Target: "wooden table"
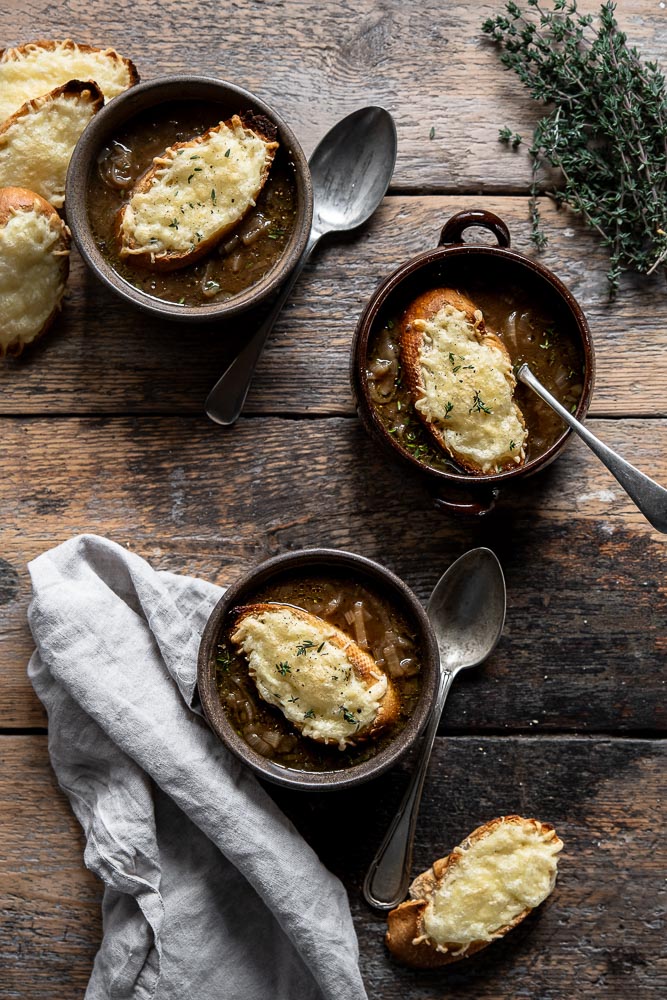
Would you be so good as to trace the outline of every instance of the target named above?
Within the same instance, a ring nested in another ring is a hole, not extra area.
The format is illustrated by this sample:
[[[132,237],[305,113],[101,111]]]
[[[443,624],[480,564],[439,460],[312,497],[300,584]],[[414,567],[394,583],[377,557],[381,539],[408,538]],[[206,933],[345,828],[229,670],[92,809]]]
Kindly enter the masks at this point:
[[[500,3],[289,0],[269,4],[258,0],[104,4],[99,0],[9,0],[0,13],[1,39],[9,45],[39,37],[65,37],[114,47],[135,60],[145,81],[170,71],[196,71],[238,82],[276,105],[309,152],[333,122],[363,104],[381,103],[396,116],[399,151],[393,186],[371,224],[353,237],[325,241],[302,276],[263,356],[243,417],[231,431],[212,425],[203,414],[203,399],[253,323],[251,316],[222,328],[186,329],[150,320],[111,296],[73,255],[70,289],[62,317],[44,343],[0,369],[2,544],[0,550],[0,757],[0,997],[66,999],[82,996],[100,936],[100,886],[82,865],[82,837],[49,767],[45,716],[25,677],[32,643],[26,622],[29,588],[26,561],[81,531],[105,534],[161,567],[226,583],[255,562],[280,551],[317,544],[348,548],[389,565],[424,599],[445,567],[470,546],[489,544],[502,560],[508,587],[508,623],[498,650],[482,668],[457,682],[448,703],[425,792],[416,844],[415,873],[440,857],[480,822],[511,811],[553,822],[566,843],[557,890],[546,905],[511,936],[470,961],[438,973],[415,973],[392,964],[383,947],[384,920],[367,909],[359,893],[363,874],[405,785],[407,765],[362,791],[336,798],[277,794],[280,802],[349,891],[370,998],[430,1000],[454,993],[472,998],[664,997],[667,993],[663,921],[665,907],[665,628],[667,564],[666,545],[582,444],[574,440],[553,467],[505,496],[494,515],[474,523],[454,521],[433,509],[426,491],[379,455],[358,425],[347,377],[349,343],[361,308],[380,279],[405,258],[434,245],[444,220],[461,208],[486,207],[508,220],[515,247],[531,255],[527,199],[530,170],[527,154],[498,145],[498,128],[507,124],[528,138],[539,113],[478,29]],[[589,420],[592,430],[658,480],[667,481],[667,288],[663,279],[624,278],[617,302],[607,302],[604,255],[572,214],[542,205],[550,243],[540,258],[568,284],[588,316],[597,349],[598,377]],[[620,0],[618,20],[645,57],[667,63],[667,8],[656,0]]]

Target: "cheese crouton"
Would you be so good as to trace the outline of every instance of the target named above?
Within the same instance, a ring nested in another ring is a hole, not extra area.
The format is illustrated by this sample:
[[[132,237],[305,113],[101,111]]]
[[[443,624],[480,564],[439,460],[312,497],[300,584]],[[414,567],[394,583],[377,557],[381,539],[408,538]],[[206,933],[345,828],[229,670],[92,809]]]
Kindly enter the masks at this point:
[[[80,45],[68,40],[40,40],[0,51],[0,122],[12,115],[26,102],[44,95],[72,80],[95,81],[108,101],[139,81],[139,76],[133,62],[122,57],[112,48],[100,49],[85,44]]]
[[[248,116],[243,120],[236,115],[188,142],[178,142],[153,159],[153,164],[137,181],[126,204],[119,211],[117,222],[120,256],[159,270],[172,270],[190,263],[202,256],[239,222],[253,205],[267,178],[278,144],[274,140],[276,129],[268,120],[259,116]]]
[[[103,105],[104,99],[101,91],[95,83],[73,80],[43,96],[27,102],[0,126],[0,186],[20,186],[36,192],[58,209],[64,205],[66,173],[73,150],[82,132],[93,116]]]
[[[416,878],[410,889],[410,899],[388,913],[387,947],[399,961],[419,969],[444,965],[472,955],[506,934],[547,898],[555,886],[558,854],[564,846],[551,825],[509,814],[491,821],[478,828],[446,858],[436,861],[431,868]]]
[[[422,294],[408,308],[402,317],[400,351],[406,384],[411,394],[417,414],[440,447],[468,472],[479,474],[499,472],[524,464],[527,435],[524,418],[514,398],[516,383],[511,359],[504,344],[496,335],[486,330],[482,313],[464,296],[451,289],[435,289]]]
[[[69,231],[53,207],[36,193],[16,187],[0,189],[0,300],[2,307],[0,318],[0,357],[6,353],[15,355],[45,332],[58,312],[64,291],[69,269]]]
[[[388,676],[350,637],[329,623],[301,609],[280,603],[246,605],[238,609],[236,623],[230,639],[248,659],[249,672],[263,700],[279,708],[289,722],[305,736],[323,744],[336,744],[340,750],[375,735],[397,719],[400,699]]]

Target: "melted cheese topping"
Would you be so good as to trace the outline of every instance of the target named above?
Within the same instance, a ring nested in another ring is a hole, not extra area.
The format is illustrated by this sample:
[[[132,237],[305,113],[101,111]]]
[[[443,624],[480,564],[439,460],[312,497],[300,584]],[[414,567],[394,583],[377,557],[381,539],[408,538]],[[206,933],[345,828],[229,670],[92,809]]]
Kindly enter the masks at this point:
[[[3,349],[16,342],[29,343],[35,338],[59,303],[64,291],[64,285],[59,255],[62,251],[60,242],[62,233],[59,228],[53,226],[46,215],[30,211],[20,211],[10,217],[4,226],[0,227],[0,301],[3,305],[0,320],[0,344]]]
[[[262,187],[277,144],[267,142],[251,130],[245,129],[238,116],[233,116],[230,127],[223,122],[203,136],[189,143],[168,148],[163,155],[153,160],[156,167],[149,190],[134,192],[124,211],[121,224],[122,254],[188,253],[204,241],[210,242],[221,236],[239,221],[250,208]]]
[[[318,625],[302,619],[287,608],[244,616],[230,638],[247,655],[250,673],[262,698],[282,711],[286,718],[305,735],[324,743],[336,743],[341,750],[374,723],[387,687],[387,677],[379,668],[370,685],[359,678],[345,651],[330,642],[332,630],[325,621],[317,620]]]
[[[72,41],[57,41],[52,51],[33,43],[14,49],[5,50],[0,61],[0,121],[4,120],[16,111],[27,101],[41,96],[73,79],[95,80],[108,101],[130,86],[131,81],[128,67],[119,55],[112,49],[90,52],[83,51]]]
[[[447,871],[443,880],[436,889],[424,912],[424,929],[429,938],[439,946],[458,946],[463,950],[473,942],[492,941],[499,931],[527,909],[536,907],[548,896],[555,884],[557,864],[556,854],[562,849],[562,843],[551,830],[541,832],[532,826],[504,822],[466,850],[458,848],[459,858]]]
[[[527,433],[513,395],[516,382],[509,357],[490,339],[478,338],[477,330],[468,320],[465,313],[447,304],[430,321],[416,320],[413,327],[422,332],[423,342],[419,352],[419,357],[425,394],[415,404],[416,409],[441,432],[449,449],[485,473],[512,461],[520,463],[525,453],[524,447]]]
[[[36,109],[29,108],[0,135],[0,186],[20,186],[36,192],[58,209],[64,204],[65,179],[69,163],[75,144],[95,112],[93,91],[84,91],[85,95],[63,94],[47,99]]]

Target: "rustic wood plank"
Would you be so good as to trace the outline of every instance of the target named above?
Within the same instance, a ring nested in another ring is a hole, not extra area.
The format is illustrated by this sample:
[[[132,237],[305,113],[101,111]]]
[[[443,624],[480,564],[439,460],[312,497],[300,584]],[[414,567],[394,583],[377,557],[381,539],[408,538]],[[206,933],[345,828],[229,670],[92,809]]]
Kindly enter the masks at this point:
[[[525,150],[513,154],[497,144],[498,128],[508,125],[528,138],[542,111],[525,93],[517,77],[502,68],[495,48],[480,31],[484,19],[505,9],[502,1],[474,4],[453,0],[445,4],[431,0],[415,5],[396,0],[344,0],[332,5],[309,0],[293,0],[271,5],[270,27],[263,0],[206,0],[186,5],[179,0],[164,0],[159,9],[139,0],[128,18],[126,10],[110,10],[84,0],[67,0],[57,5],[38,0],[9,0],[0,11],[0,37],[7,46],[39,38],[70,36],[81,42],[113,46],[134,60],[144,81],[170,72],[218,76],[246,87],[272,104],[291,125],[308,155],[328,128],[347,113],[365,104],[384,104],[396,118],[400,141],[395,183],[402,188],[453,192],[515,190],[527,187],[531,173]],[[616,18],[645,58],[667,62],[666,11],[654,0],[622,0]],[[600,9],[597,0],[578,0],[581,13]]]
[[[256,312],[222,329],[215,326],[189,327],[150,319],[113,297],[85,268],[74,252],[69,298],[53,332],[20,359],[6,361],[1,369],[0,413],[55,413],[201,412],[208,390],[238,350],[246,331],[258,324]],[[304,273],[269,342],[250,391],[245,413],[352,413],[354,408],[348,375],[351,341],[358,319],[376,284],[406,259],[436,246],[443,223],[462,208],[486,207],[507,220],[516,250],[537,256],[530,243],[527,198],[460,197],[389,197],[369,225],[357,235],[324,241]],[[591,412],[596,415],[666,415],[664,388],[667,381],[667,284],[661,279],[625,278],[622,293],[612,305],[608,300],[605,257],[571,213],[545,205],[544,218],[551,242],[538,258],[568,285],[587,315],[596,346],[598,371]]]
[[[82,998],[101,935],[101,884],[83,865],[84,840],[79,826],[56,782],[48,760],[47,742],[44,737],[4,737],[0,738],[0,806],[2,849],[0,858],[0,997],[7,998]]]
[[[413,869],[415,874],[446,854],[479,824],[496,816],[515,812],[553,823],[565,843],[555,894],[515,932],[469,961],[434,972],[418,972],[400,967],[388,958],[383,942],[385,921],[364,904],[360,891],[366,869],[399,801],[407,777],[408,765],[359,791],[338,797],[302,798],[280,792],[276,797],[324,860],[343,879],[348,888],[361,946],[361,967],[370,996],[377,1000],[430,1000],[453,995],[480,1000],[525,997],[559,1000],[579,995],[621,1000],[634,995],[649,1000],[665,995],[667,974],[662,925],[666,853],[660,829],[665,817],[665,743],[626,740],[542,739],[438,739],[432,760],[419,819]]]
[[[520,996],[557,1000],[579,993],[623,1000],[632,994],[645,1000],[660,1000],[667,988],[667,977],[661,932],[664,888],[665,847],[663,838],[666,749],[664,741],[479,737],[438,739],[425,790],[415,848],[415,873],[446,853],[480,822],[515,811],[554,823],[565,844],[557,887],[549,901],[517,930],[473,960],[430,974],[403,969],[390,960],[383,945],[385,920],[365,907],[360,891],[365,870],[403,790],[410,763],[357,791],[317,796],[271,791],[324,861],[346,884],[360,941],[361,965],[369,996],[382,1000],[395,1000],[408,994],[416,1000],[434,1000],[455,989],[457,996],[494,1000],[513,1000]],[[81,833],[50,771],[45,737],[0,737],[0,813],[3,817],[3,856],[0,862],[0,928],[1,998],[68,1000],[82,994],[101,933],[99,912],[100,884],[83,868]]]
[[[204,418],[147,418],[137,419],[6,419],[3,440],[7,460],[0,483],[0,505],[4,518],[0,586],[1,726],[41,726],[45,720],[24,675],[31,644],[25,618],[30,591],[25,562],[78,532],[98,532],[132,548],[159,567],[206,577],[222,584],[269,555],[303,546],[324,545],[351,549],[389,565],[424,599],[445,567],[468,547],[486,543],[498,552],[507,576],[509,607],[505,637],[487,667],[457,681],[445,714],[445,728],[464,732],[514,730],[656,731],[665,728],[664,672],[667,554],[664,537],[655,533],[597,460],[576,440],[550,469],[506,494],[495,513],[475,523],[456,521],[433,508],[427,490],[377,451],[354,418],[242,420],[221,442],[219,430]],[[659,480],[667,481],[667,421],[590,421],[593,430]]]

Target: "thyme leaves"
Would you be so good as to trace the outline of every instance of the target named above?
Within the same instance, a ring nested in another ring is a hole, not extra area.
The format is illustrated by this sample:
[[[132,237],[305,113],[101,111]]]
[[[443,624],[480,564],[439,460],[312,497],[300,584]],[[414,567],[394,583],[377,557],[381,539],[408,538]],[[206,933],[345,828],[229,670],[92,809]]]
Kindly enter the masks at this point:
[[[609,254],[608,276],[610,297],[616,294],[622,272],[629,270],[650,275],[667,262],[667,90],[664,77],[656,63],[643,60],[635,47],[628,46],[626,34],[619,29],[615,16],[616,5],[609,0],[600,6],[596,25],[592,14],[579,14],[576,0],[552,0],[551,9],[536,0],[526,0],[525,10],[512,0],[505,3],[505,13],[486,19],[481,29],[502,48],[501,62],[516,73],[534,99],[551,107],[537,124],[529,151],[534,165],[530,208],[533,242],[540,248],[546,244],[537,202],[539,170],[544,164],[561,170],[563,186],[550,194],[558,204],[567,203],[596,233]],[[501,142],[517,147],[521,138],[506,127],[499,132]]]

